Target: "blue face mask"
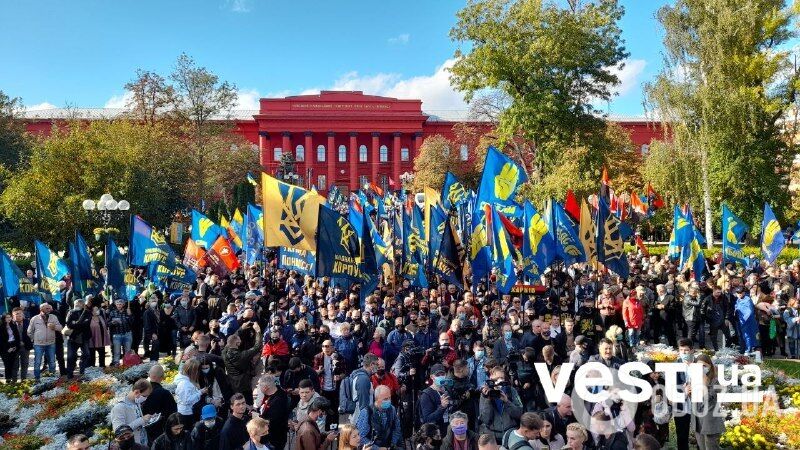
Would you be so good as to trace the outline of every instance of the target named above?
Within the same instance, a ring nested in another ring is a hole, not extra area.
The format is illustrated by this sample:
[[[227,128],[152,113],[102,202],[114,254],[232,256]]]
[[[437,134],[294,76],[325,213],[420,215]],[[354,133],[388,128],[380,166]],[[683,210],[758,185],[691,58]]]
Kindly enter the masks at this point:
[[[452,427],[453,434],[460,436],[466,435],[467,431],[467,426],[465,425],[460,425]]]
[[[434,379],[434,384],[437,386],[443,386],[446,382],[447,377],[445,376],[436,376]]]
[[[484,354],[484,351],[480,350],[482,351],[475,351],[475,357],[476,359],[480,359],[483,358]]]
[[[388,410],[391,406],[391,401],[389,400],[385,400],[381,402],[381,409],[386,410]]]
[[[512,331],[505,331],[504,334],[505,339],[507,340],[511,340],[512,338]]]

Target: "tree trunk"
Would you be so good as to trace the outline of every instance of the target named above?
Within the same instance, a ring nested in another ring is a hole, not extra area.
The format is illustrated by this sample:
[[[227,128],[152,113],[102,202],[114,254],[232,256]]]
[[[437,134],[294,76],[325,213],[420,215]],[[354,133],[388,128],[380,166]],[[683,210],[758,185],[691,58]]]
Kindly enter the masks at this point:
[[[703,197],[705,220],[705,230],[706,244],[708,249],[713,248],[712,208],[711,208],[710,185],[708,175],[708,163],[706,151],[701,151],[701,166],[703,190]]]

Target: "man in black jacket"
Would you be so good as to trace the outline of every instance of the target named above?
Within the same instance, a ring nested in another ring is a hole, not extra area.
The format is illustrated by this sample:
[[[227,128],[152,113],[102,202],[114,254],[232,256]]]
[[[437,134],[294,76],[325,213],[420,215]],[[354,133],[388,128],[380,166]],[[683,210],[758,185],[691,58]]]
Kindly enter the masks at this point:
[[[252,418],[258,417],[258,411],[251,411],[248,415],[248,406],[244,396],[240,393],[236,393],[230,398],[231,412],[221,430],[219,438],[219,450],[237,450],[242,448],[249,440],[249,436],[246,426],[247,422]]]
[[[285,391],[277,386],[277,377],[270,375],[263,375],[258,384],[260,401],[257,400],[258,410],[262,418],[269,421],[270,425],[270,433],[262,439],[262,443],[268,443],[275,449],[283,449],[286,444],[288,436],[288,424],[290,413],[288,396]]]
[[[151,361],[157,361],[159,356],[159,346],[158,337],[160,313],[158,307],[158,297],[152,294],[148,303],[148,308],[144,311],[143,318],[143,333],[144,353],[145,357],[149,357]]]
[[[165,421],[170,414],[177,412],[177,405],[171,393],[162,387],[161,383],[165,375],[163,367],[159,363],[150,368],[148,375],[150,383],[152,387],[152,391],[143,403],[141,407],[143,414],[151,414],[161,413],[160,419],[152,425],[145,428],[148,436],[148,442],[154,442],[157,437],[163,433]]]
[[[220,435],[224,424],[223,420],[218,417],[216,409],[214,405],[208,404],[202,408],[201,415],[201,420],[197,422],[191,432],[191,439],[194,450],[218,450],[220,447]]]
[[[90,323],[92,315],[90,310],[85,307],[85,301],[79,298],[74,301],[74,307],[69,313],[66,320],[66,324],[68,328],[67,357],[67,378],[71,380],[74,376],[74,372],[79,349],[81,353],[79,367],[79,373],[83,374],[88,365],[89,359]]]
[[[445,413],[450,410],[450,399],[446,392],[445,387],[442,383],[445,379],[446,375],[446,370],[443,365],[437,363],[432,366],[431,371],[432,384],[422,391],[419,400],[419,415],[421,423],[431,423],[435,425],[439,428],[441,435],[445,435],[448,423],[445,419]]]

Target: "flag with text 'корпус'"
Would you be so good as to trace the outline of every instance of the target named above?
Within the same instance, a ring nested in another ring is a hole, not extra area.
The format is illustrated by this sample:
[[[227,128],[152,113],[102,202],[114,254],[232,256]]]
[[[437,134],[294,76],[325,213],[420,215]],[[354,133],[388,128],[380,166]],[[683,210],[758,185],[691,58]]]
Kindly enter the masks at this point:
[[[205,259],[207,266],[211,268],[214,273],[220,276],[224,276],[231,272],[235,271],[240,265],[239,261],[229,241],[224,236],[219,236],[205,255]]]
[[[176,256],[173,250],[169,245],[163,235],[159,233],[145,221],[136,215],[131,215],[131,226],[130,245],[128,255],[128,263],[133,266],[138,266],[145,267],[152,262],[159,262],[173,269],[176,260]]]
[[[317,256],[316,277],[342,278],[358,282],[362,280],[360,269],[360,246],[356,232],[347,219],[337,212],[323,205],[319,205],[318,219],[319,223],[317,234]]]
[[[765,203],[764,208],[764,216],[762,222],[762,230],[761,249],[763,258],[771,264],[772,264],[786,245],[786,241],[780,225],[769,204]]]
[[[191,238],[194,240],[195,244],[208,250],[220,235],[226,235],[226,231],[219,225],[215,223],[205,215],[196,210],[192,210],[192,223]]]
[[[175,268],[171,270],[165,266],[159,263],[151,263],[148,267],[148,279],[169,294],[180,292],[184,289],[191,289],[197,277],[196,273],[181,263],[176,263]]]
[[[37,274],[39,277],[39,287],[43,290],[50,293],[55,301],[59,302],[63,300],[63,293],[59,288],[59,282],[70,273],[69,265],[43,243],[37,240],[35,243]]]
[[[0,291],[6,299],[16,296],[20,300],[26,300],[33,304],[39,304],[41,297],[35,285],[28,279],[25,276],[19,268],[11,259],[9,255],[0,247]]]
[[[730,262],[744,266],[748,263],[744,251],[742,241],[745,234],[749,231],[749,227],[723,203],[722,206],[722,253],[723,263]]]
[[[262,174],[262,184],[263,192],[262,199],[264,219],[264,245],[268,247],[287,247],[316,251],[315,235],[317,230],[319,205],[325,204],[325,198],[314,191],[309,191],[297,186],[282,182],[266,174]]]

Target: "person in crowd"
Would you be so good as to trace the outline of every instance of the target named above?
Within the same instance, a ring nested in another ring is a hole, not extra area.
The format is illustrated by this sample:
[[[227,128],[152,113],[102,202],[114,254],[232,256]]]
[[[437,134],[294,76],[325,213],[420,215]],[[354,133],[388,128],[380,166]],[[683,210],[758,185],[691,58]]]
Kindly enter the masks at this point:
[[[520,343],[518,339],[513,336],[513,332],[510,323],[505,323],[502,327],[502,337],[495,342],[492,354],[494,359],[500,364],[505,364],[510,353],[515,352],[519,352],[520,348]],[[542,339],[541,334],[537,338]],[[547,338],[549,341],[549,336]],[[531,345],[536,345],[535,343]]]
[[[27,331],[29,324],[29,319],[25,317],[24,310],[20,307],[16,307],[11,310],[12,322],[12,326],[17,329],[20,339],[16,355],[11,355],[18,368],[18,373],[19,377],[15,376],[8,379],[12,382],[18,380],[22,381],[28,378],[28,371],[30,351],[33,347],[33,342]]]
[[[484,433],[479,436],[478,441],[478,450],[499,450],[499,447],[494,436],[488,433]]]
[[[656,438],[648,434],[643,433],[638,435],[634,441],[633,446],[633,450],[661,450],[662,446]]]
[[[208,391],[208,387],[201,388],[199,385],[199,378],[200,362],[197,358],[192,358],[182,364],[180,372],[175,378],[177,405],[177,412],[180,414],[181,420],[186,429],[191,429],[197,420],[197,418],[194,413],[195,406]]]
[[[413,437],[414,450],[437,450],[441,448],[444,448],[442,438],[439,429],[435,424],[426,423],[421,425]]]
[[[330,406],[325,398],[319,398],[309,405],[306,419],[299,423],[293,449],[296,450],[320,450],[326,447],[338,437],[338,433],[334,431],[328,432],[324,432],[325,412]]]
[[[252,379],[254,375],[253,366],[254,368],[253,358],[257,357],[261,350],[261,338],[260,327],[257,322],[248,322],[235,334],[228,337],[227,344],[222,354],[223,359],[227,374],[228,384],[234,392],[242,393],[251,404],[253,399],[252,392]],[[240,332],[252,328],[255,332],[256,339],[254,345],[250,348],[241,350],[242,340]]]
[[[688,399],[684,402],[672,404],[674,427],[675,427],[677,444],[678,450],[688,450],[691,431],[691,403]],[[678,361],[687,364],[694,362],[694,354],[693,341],[688,338],[681,338],[678,343],[679,356]],[[685,392],[685,386],[688,382],[686,372],[678,372],[676,377],[678,392]]]
[[[356,427],[351,424],[344,424],[339,429],[339,439],[338,450],[362,450],[360,435]]]
[[[101,367],[106,367],[106,347],[111,346],[111,340],[107,317],[102,309],[98,306],[92,306],[92,316],[89,323],[89,332],[90,336],[89,341],[89,365],[95,367],[97,363]]]
[[[703,385],[707,393],[701,403],[692,403],[693,410],[691,418],[694,423],[693,430],[699,450],[718,450],[721,434],[725,431],[724,416],[715,413],[717,409],[717,396],[720,389],[718,382],[716,367],[709,356],[704,354],[699,354],[694,361],[703,365]],[[685,389],[686,395],[691,395],[691,383]]]
[[[172,394],[162,386],[165,375],[163,367],[159,364],[155,364],[148,370],[148,380],[151,386],[151,390],[144,401],[141,405],[141,410],[144,415],[158,415],[159,419],[146,428],[148,438],[148,442],[153,442],[162,432],[167,418],[173,413],[177,412],[177,404]]]
[[[552,424],[546,416],[542,416],[542,428],[540,429],[538,441],[538,445],[542,448],[548,450],[561,450],[565,444],[565,440],[562,435],[554,432]]]
[[[86,435],[82,434],[75,434],[68,439],[67,442],[66,450],[88,450],[91,446],[89,439]]]
[[[530,412],[526,412],[519,417],[519,426],[515,429],[510,429],[503,432],[502,441],[501,446],[507,449],[522,450],[533,450],[530,442],[537,439],[543,426],[543,421],[536,413]]]
[[[15,383],[18,376],[19,372],[19,359],[17,355],[18,348],[21,344],[21,337],[18,328],[14,325],[12,315],[10,314],[2,314],[0,317],[0,355],[2,359],[5,371],[5,378],[6,382]]]
[[[592,448],[588,442],[588,433],[585,427],[578,423],[573,423],[567,426],[566,436],[566,447],[570,450],[589,450]]]
[[[130,351],[132,342],[132,332],[131,330],[132,320],[130,308],[126,306],[126,300],[119,298],[114,301],[115,308],[112,308],[109,313],[109,325],[112,342],[112,359],[111,366],[117,366],[120,362],[121,356],[126,354]]]
[[[144,445],[150,445],[145,427],[151,424],[151,414],[142,414],[141,405],[151,393],[152,389],[150,382],[144,379],[140,379],[133,383],[130,390],[123,399],[113,406],[111,413],[111,419],[112,429],[116,430],[121,426],[126,425],[131,428],[136,443]]]
[[[252,418],[260,418],[258,412],[250,409],[243,394],[237,393],[230,398],[230,406],[231,412],[224,424],[220,433],[219,446],[220,450],[236,450],[240,449],[248,442],[249,436],[247,426],[248,421]]]
[[[312,383],[311,380],[305,379],[300,381],[298,389],[299,400],[292,413],[293,421],[293,427],[295,430],[297,425],[305,420],[308,414],[308,408],[313,401],[319,398],[324,398],[316,392]]]
[[[782,317],[786,327],[786,342],[788,349],[789,358],[796,359],[800,359],[800,308],[798,308],[798,300],[793,298],[788,301],[787,306],[782,315]]]
[[[391,393],[386,386],[379,386],[374,393],[374,402],[360,410],[355,425],[359,432],[362,442],[371,444],[370,450],[378,450],[382,448],[391,449],[399,449],[402,444],[402,431],[398,412],[391,403]]]
[[[192,445],[195,450],[218,450],[220,447],[220,437],[224,422],[217,415],[217,411],[214,405],[208,404],[202,407],[200,420],[194,425],[190,435]]]
[[[266,439],[265,444],[269,444],[272,448],[281,449],[286,445],[288,434],[289,419],[291,410],[287,393],[276,385],[278,380],[276,376],[267,374],[261,377],[258,384],[258,390],[259,394],[256,400],[257,409],[261,417],[270,423],[270,432]]]
[[[477,446],[478,437],[477,433],[468,429],[468,419],[467,414],[457,411],[449,415],[449,425],[447,429],[447,433],[441,441],[441,450],[477,450]]]
[[[182,415],[178,413],[173,413],[167,419],[165,423],[164,432],[152,443],[151,450],[192,450],[193,448],[190,435],[186,430],[183,420]]]
[[[109,443],[108,448],[110,450],[149,450],[150,447],[136,442],[134,438],[134,431],[129,425],[121,425],[114,430],[114,439]],[[87,437],[87,445],[89,441]]]
[[[431,369],[431,385],[422,391],[419,400],[419,407],[420,421],[423,423],[431,423],[439,427],[440,434],[445,435],[448,424],[446,416],[450,409],[451,404],[451,400],[446,391],[446,384],[448,380],[446,368],[441,364],[436,364]]]
[[[160,314],[158,298],[156,295],[151,295],[148,303],[148,307],[144,311],[142,320],[143,326],[143,335],[144,353],[146,357],[149,357],[150,361],[157,361],[159,356],[159,328]]]
[[[68,314],[66,320],[66,326],[61,332],[67,336],[67,354],[66,367],[68,379],[74,379],[75,366],[78,364],[79,372],[82,375],[89,364],[89,349],[90,333],[89,325],[91,318],[91,310],[86,307],[83,299],[77,297],[74,301],[72,310]],[[80,362],[78,363],[78,352],[80,352]]]
[[[247,422],[246,429],[248,436],[248,440],[242,450],[275,450],[275,448],[269,444],[264,442],[270,433],[270,423],[269,421],[259,417],[254,417]]]
[[[523,413],[521,400],[515,388],[508,383],[505,369],[501,366],[496,366],[490,372],[491,387],[489,382],[481,388],[481,396],[479,402],[479,415],[480,431],[494,434],[499,443],[502,439],[504,434],[509,430],[515,428]]]
[[[32,317],[28,325],[27,334],[33,344],[34,354],[34,377],[36,382],[40,382],[42,363],[43,359],[47,361],[48,369],[51,374],[56,374],[56,337],[62,329],[61,323],[54,313],[52,315],[53,307],[48,303],[44,303],[40,305],[40,312],[37,316]]]

